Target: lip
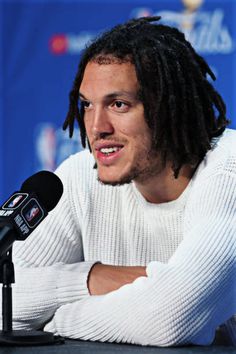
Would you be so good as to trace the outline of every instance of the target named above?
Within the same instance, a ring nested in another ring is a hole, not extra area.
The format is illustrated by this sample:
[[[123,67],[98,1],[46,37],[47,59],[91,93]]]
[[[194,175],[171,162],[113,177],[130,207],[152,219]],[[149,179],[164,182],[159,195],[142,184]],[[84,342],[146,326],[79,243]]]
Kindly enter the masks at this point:
[[[113,146],[117,147],[122,148],[124,145],[115,141],[110,141],[106,142],[99,142],[94,144],[94,147],[96,151],[101,150],[102,148],[106,148],[115,147]]]
[[[116,142],[108,141],[110,142],[102,143],[96,143],[95,146],[95,152],[96,158],[98,162],[99,163],[103,165],[108,166],[113,164],[119,159],[123,152],[124,145]],[[106,155],[103,153],[101,151],[102,148],[109,148],[111,147],[116,147],[120,148],[116,151],[110,154]]]

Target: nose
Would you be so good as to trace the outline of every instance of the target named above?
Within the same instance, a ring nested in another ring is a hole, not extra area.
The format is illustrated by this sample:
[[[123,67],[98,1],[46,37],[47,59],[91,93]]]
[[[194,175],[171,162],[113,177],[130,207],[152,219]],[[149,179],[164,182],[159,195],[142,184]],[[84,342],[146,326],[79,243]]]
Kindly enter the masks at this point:
[[[114,129],[113,125],[109,116],[109,112],[108,112],[102,107],[97,107],[94,109],[93,116],[91,131],[92,133],[95,138],[99,138],[104,137],[108,135],[113,134],[114,130]]]

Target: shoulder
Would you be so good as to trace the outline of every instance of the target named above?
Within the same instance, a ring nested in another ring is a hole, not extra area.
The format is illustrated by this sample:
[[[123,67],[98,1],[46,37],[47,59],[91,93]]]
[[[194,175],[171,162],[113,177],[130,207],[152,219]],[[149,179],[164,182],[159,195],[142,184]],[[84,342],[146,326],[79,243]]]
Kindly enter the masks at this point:
[[[73,199],[77,195],[81,196],[83,191],[88,190],[89,185],[96,183],[97,177],[97,172],[94,168],[95,162],[92,154],[88,150],[84,150],[70,156],[59,165],[55,172],[55,173],[61,180],[63,184],[64,190],[64,194],[69,200]]]
[[[236,130],[230,129],[226,129],[224,133],[219,137],[221,138],[216,139],[215,146],[214,145],[214,138],[213,141],[213,151],[215,150],[220,152],[221,154],[227,158],[231,156],[234,157],[236,157]]]
[[[212,142],[212,148],[206,155],[204,159],[199,166],[192,179],[190,192],[188,198],[186,210],[186,218],[189,217],[188,221],[195,217],[203,223],[204,221],[209,226],[215,224],[220,221],[224,224],[227,218],[227,225],[235,219],[236,182],[236,131],[230,130],[226,130],[222,136]],[[189,223],[189,227],[192,227],[191,223]]]
[[[59,174],[64,173],[72,169],[76,168],[84,170],[84,169],[88,169],[89,167],[93,167],[93,166],[95,162],[92,154],[86,149],[86,150],[81,151],[76,153],[76,154],[71,155],[65,160],[61,163],[55,172]]]
[[[203,160],[200,164],[192,180],[200,179],[204,178],[204,179],[215,175],[228,173],[236,176],[236,130],[226,129],[224,133],[220,137],[212,139],[212,149],[208,152]]]
[[[62,181],[67,197],[72,199],[77,198],[78,194],[82,198],[83,198],[89,201],[90,197],[98,199],[98,200],[106,198],[118,198],[124,191],[124,186],[116,186],[104,185],[98,181],[97,174],[97,170],[95,166],[95,160],[91,152],[87,149],[72,155],[68,158],[59,166],[55,172],[59,177]]]
[[[94,170],[94,168],[95,162],[92,154],[87,150],[84,150],[70,156],[59,165],[55,172],[62,180],[62,181],[66,183],[70,180],[75,180],[83,178],[84,179],[89,179],[94,178],[96,174],[96,170]]]

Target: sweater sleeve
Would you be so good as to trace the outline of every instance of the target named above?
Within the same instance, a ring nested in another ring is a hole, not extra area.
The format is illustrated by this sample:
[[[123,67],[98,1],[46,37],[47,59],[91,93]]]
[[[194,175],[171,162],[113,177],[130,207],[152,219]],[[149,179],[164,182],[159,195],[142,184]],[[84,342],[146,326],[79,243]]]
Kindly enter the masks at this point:
[[[13,259],[15,267],[15,283],[13,286],[13,324],[14,328],[30,328],[34,329],[41,328],[52,317],[56,310],[64,304],[75,302],[80,300],[89,295],[87,285],[87,279],[90,269],[95,262],[89,261],[84,262],[83,247],[81,236],[80,223],[79,206],[76,214],[73,204],[68,197],[70,194],[70,187],[67,176],[68,174],[67,161],[56,171],[63,182],[64,188],[64,192],[58,204],[32,234],[23,242],[19,241],[14,244],[13,251]]]
[[[209,345],[214,339],[215,331],[218,326],[229,319],[236,311],[236,267],[235,263],[236,255],[236,178],[234,174],[225,172],[217,174],[206,180],[193,193],[186,211],[186,224],[184,228],[184,238],[174,254],[167,264],[154,261],[147,266],[147,277],[140,277],[131,284],[126,285],[115,291],[103,296],[93,296],[60,307],[53,318],[46,326],[46,330],[68,337],[87,340],[112,341],[148,345],[167,346],[188,344]]]

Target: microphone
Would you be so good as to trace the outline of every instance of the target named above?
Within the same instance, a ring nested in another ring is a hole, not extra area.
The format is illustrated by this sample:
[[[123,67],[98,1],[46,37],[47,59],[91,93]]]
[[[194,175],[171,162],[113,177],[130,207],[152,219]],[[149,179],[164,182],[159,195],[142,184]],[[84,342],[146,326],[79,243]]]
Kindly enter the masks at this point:
[[[12,260],[12,245],[15,240],[25,240],[57,204],[63,192],[63,186],[61,180],[56,175],[51,172],[45,171],[41,171],[28,178],[22,185],[20,191],[13,193],[10,197],[0,208],[0,281],[3,285],[2,290],[2,331],[0,331],[0,345],[31,345],[54,344],[64,341],[56,337],[51,332],[35,331],[12,330],[12,291],[11,284],[15,282],[14,273],[14,266]]]
[[[63,186],[61,180],[54,173],[47,171],[40,171],[27,179],[22,185],[20,191],[13,193],[10,197],[0,208],[0,256],[7,252],[15,240],[25,240],[57,204],[63,192]]]

